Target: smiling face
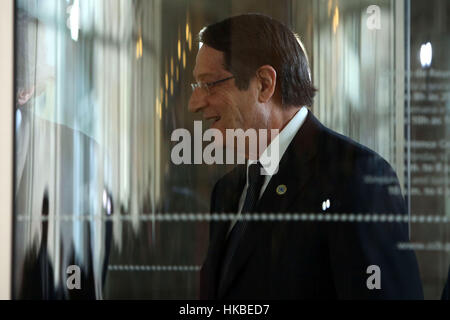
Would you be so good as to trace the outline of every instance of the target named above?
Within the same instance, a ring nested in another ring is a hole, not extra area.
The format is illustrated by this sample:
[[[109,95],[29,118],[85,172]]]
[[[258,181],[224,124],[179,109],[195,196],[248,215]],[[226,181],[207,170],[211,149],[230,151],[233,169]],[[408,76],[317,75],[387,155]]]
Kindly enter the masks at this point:
[[[209,96],[203,88],[198,88],[193,92],[189,102],[189,110],[192,112],[202,112],[203,119],[211,121],[211,127],[221,131],[225,144],[227,144],[226,139],[226,129],[236,129],[240,128],[244,130],[251,128],[257,129],[265,127],[269,114],[265,111],[265,107],[258,102],[258,84],[256,78],[252,79],[247,90],[240,90],[236,87],[234,78],[215,85],[209,89]],[[212,82],[234,76],[228,71],[224,69],[224,54],[220,51],[214,49],[204,44],[197,53],[196,63],[193,74],[196,81],[204,83]]]

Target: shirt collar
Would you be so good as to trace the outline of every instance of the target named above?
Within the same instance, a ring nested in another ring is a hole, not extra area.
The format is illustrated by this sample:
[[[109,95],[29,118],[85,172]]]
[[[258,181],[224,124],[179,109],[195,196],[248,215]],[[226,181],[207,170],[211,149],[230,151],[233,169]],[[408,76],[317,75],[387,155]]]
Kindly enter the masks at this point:
[[[279,163],[288,147],[307,117],[308,111],[307,107],[304,106],[298,111],[277,136],[273,139],[269,145],[259,158],[259,160],[262,165],[265,175],[274,175],[278,170]],[[258,161],[255,160],[249,160],[247,163],[247,173],[249,165]],[[279,152],[273,152],[277,145]]]

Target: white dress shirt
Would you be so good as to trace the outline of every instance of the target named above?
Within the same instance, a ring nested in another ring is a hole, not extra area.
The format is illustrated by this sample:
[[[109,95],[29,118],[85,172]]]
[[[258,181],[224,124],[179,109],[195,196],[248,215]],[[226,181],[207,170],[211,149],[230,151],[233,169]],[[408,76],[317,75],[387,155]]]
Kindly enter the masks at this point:
[[[266,164],[270,163],[270,167],[278,167],[279,163],[292,140],[300,129],[306,118],[308,113],[307,107],[302,107],[274,139],[262,154],[259,159],[264,171]],[[248,186],[248,169],[251,164],[258,162],[255,160],[249,160],[247,163],[246,184],[240,198],[238,208],[239,218],[244,204]],[[259,198],[260,199],[270,181],[272,175],[268,174],[268,169],[266,172],[265,179],[260,191]],[[271,149],[278,144],[279,153],[271,152]],[[237,219],[231,223],[227,236],[230,232],[237,220]],[[264,159],[268,159],[265,162]]]

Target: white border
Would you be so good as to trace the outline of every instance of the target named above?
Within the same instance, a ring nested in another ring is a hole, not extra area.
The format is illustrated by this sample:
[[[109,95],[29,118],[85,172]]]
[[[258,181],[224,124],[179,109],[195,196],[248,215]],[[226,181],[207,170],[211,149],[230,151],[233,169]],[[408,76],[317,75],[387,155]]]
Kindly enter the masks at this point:
[[[13,53],[13,28],[14,0],[0,0],[0,44],[1,46],[0,55],[0,149],[3,157],[0,157],[0,256],[0,299],[6,300],[11,298],[11,275],[12,215],[12,195],[13,161]]]

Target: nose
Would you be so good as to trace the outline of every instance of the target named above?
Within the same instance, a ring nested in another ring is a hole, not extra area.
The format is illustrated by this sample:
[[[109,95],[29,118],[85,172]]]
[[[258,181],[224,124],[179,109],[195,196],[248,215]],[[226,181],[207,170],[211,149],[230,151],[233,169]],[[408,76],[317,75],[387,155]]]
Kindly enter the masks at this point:
[[[191,96],[189,100],[188,109],[189,111],[194,113],[199,112],[199,111],[207,106],[207,101],[206,94],[200,91],[203,91],[201,90],[197,89],[193,91]]]

